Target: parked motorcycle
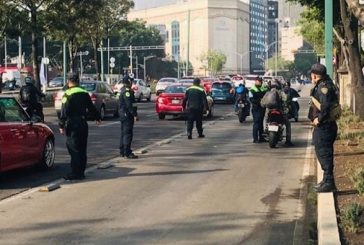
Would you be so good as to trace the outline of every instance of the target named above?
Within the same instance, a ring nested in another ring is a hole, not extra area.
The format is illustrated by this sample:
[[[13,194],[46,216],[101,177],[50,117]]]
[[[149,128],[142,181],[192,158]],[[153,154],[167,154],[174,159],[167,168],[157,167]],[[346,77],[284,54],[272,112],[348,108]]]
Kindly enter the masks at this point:
[[[285,127],[284,120],[284,116],[282,111],[277,109],[271,109],[268,111],[268,115],[266,125],[266,134],[268,138],[269,145],[271,148],[275,148],[278,143],[278,142],[283,140],[283,134]]]
[[[243,100],[244,99],[239,99],[238,103],[237,104],[237,109],[236,107],[238,118],[240,123],[243,123],[246,119],[246,118],[249,114],[250,107],[248,102]]]

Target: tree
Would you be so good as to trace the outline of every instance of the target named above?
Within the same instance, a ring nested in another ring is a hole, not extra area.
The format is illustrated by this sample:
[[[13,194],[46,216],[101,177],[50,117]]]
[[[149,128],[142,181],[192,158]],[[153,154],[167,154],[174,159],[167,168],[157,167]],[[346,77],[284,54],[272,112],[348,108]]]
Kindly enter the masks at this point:
[[[86,42],[89,38],[87,31],[90,27],[90,23],[93,21],[98,21],[95,18],[103,6],[104,1],[100,0],[54,0],[54,3],[48,8],[47,23],[47,32],[50,37],[56,40],[63,40],[68,43],[70,66],[70,71],[77,71],[78,67],[77,59],[77,53],[80,46]]]
[[[94,19],[90,20],[89,28],[86,30],[91,40],[94,51],[95,70],[99,78],[100,74],[98,60],[98,53],[97,49],[100,45],[101,40],[104,38],[108,38],[118,33],[116,32],[126,25],[126,20],[125,22],[127,12],[134,6],[134,2],[130,0],[105,0],[103,4],[102,8],[98,11],[96,16],[94,16]]]
[[[225,66],[226,60],[226,55],[219,51],[211,50],[204,54],[202,54],[200,59],[202,62],[207,61],[208,66],[207,69],[209,71],[215,76],[218,72],[222,71],[224,64]]]
[[[39,89],[40,85],[39,69],[38,58],[38,38],[40,31],[40,27],[43,26],[39,24],[39,16],[46,12],[47,12],[47,7],[55,0],[8,0],[6,6],[7,8],[20,10],[22,12],[21,19],[26,20],[25,25],[21,27],[26,30],[28,26],[31,34],[32,44],[32,55],[31,55],[35,84]],[[29,18],[25,17],[29,16]]]

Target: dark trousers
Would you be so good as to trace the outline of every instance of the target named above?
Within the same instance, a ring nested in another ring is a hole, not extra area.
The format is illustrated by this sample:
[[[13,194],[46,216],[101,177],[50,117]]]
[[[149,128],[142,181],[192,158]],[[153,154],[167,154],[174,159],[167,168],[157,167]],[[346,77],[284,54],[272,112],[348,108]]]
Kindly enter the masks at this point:
[[[71,157],[71,164],[72,174],[78,176],[83,175],[86,168],[87,160],[87,149],[88,129],[88,125],[85,119],[81,120],[78,120],[75,122],[70,121],[67,125],[66,132],[67,138],[66,143],[68,151]]]
[[[194,127],[194,121],[196,121],[196,127],[199,135],[202,135],[203,133],[202,122],[203,116],[203,112],[202,110],[198,110],[190,109],[187,116],[187,133],[188,135],[192,135],[193,125]]]
[[[265,113],[265,109],[260,109],[262,108],[256,109],[253,108],[252,110],[253,122],[253,137],[254,141],[258,141],[262,139],[263,137],[262,135],[264,131],[264,125],[263,127]]]
[[[129,156],[132,152],[131,147],[132,140],[133,138],[133,134],[134,118],[132,117],[123,117],[125,118],[121,118],[121,128],[120,147],[120,154],[125,156]]]
[[[336,122],[328,122],[330,123],[325,123],[315,128],[313,132],[313,141],[315,148],[315,152],[318,160],[324,173],[323,180],[325,182],[333,182],[334,180],[333,174],[334,164],[333,166],[334,158],[334,143],[336,139],[337,135],[337,130],[338,130]]]

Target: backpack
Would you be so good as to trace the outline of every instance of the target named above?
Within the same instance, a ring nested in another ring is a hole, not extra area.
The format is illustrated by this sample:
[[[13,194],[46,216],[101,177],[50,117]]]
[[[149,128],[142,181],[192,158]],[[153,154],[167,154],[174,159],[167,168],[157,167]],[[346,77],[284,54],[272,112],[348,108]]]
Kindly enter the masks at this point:
[[[278,92],[275,90],[269,90],[271,91],[267,91],[262,100],[262,105],[267,108],[270,109],[279,108],[280,104],[280,102],[279,104],[280,98]]]

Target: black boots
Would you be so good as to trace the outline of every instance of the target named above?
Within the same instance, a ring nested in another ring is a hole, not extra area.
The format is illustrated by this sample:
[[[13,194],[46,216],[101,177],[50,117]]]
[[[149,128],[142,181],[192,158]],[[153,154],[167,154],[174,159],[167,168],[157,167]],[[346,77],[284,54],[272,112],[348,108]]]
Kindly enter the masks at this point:
[[[332,192],[336,191],[336,187],[333,176],[324,176],[323,180],[321,182],[314,186],[315,191],[318,193],[325,193]]]

